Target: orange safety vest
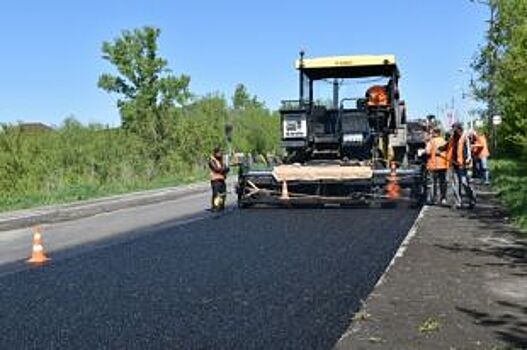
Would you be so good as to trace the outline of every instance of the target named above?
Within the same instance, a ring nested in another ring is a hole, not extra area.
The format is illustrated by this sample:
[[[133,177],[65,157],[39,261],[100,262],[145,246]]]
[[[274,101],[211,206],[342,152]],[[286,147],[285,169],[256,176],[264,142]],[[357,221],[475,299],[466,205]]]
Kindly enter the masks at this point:
[[[488,157],[490,154],[487,144],[487,141],[485,135],[481,134],[483,135],[475,135],[475,141],[471,148],[473,157],[479,159]]]
[[[447,152],[446,149],[441,151],[437,148],[444,146],[447,142],[441,136],[437,136],[432,138],[427,144],[426,148],[426,152],[428,156],[428,158],[426,166],[427,170],[431,171],[436,170],[444,170],[448,168]]]
[[[452,136],[449,141],[447,148],[447,157],[449,165],[453,165],[453,160],[455,160],[458,167],[462,168],[466,167],[466,161],[470,154],[467,145],[467,140],[466,135],[464,132],[460,137],[457,143],[457,147],[455,150],[453,149],[454,141],[455,136]]]
[[[212,155],[211,154],[209,161],[210,173],[210,177],[211,181],[220,180],[225,180],[225,176],[223,170],[223,166],[221,162]],[[220,168],[220,171],[215,170]]]

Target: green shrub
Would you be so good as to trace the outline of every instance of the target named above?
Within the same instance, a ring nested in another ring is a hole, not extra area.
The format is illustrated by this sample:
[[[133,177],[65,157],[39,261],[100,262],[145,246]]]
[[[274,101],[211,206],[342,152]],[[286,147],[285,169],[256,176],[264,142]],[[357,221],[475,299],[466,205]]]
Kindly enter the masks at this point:
[[[513,219],[523,230],[527,231],[527,160],[523,159],[499,159],[491,161],[491,165],[492,185],[498,192],[499,197],[511,212]]]

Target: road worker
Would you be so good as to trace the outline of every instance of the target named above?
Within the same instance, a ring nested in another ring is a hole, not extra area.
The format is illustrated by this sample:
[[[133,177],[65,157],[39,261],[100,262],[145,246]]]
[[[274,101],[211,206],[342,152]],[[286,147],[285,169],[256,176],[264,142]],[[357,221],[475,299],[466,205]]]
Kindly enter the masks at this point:
[[[447,151],[445,146],[446,142],[441,135],[441,130],[436,126],[432,131],[432,137],[427,143],[426,148],[427,160],[426,167],[433,180],[432,203],[437,203],[437,193],[439,188],[441,205],[447,205],[446,194],[447,191],[446,174],[448,168]]]
[[[476,172],[479,178],[483,180],[485,185],[489,185],[489,173],[487,164],[487,160],[490,154],[487,144],[487,140],[483,132],[478,134],[476,131],[473,131],[471,135],[472,146],[471,147],[472,155],[474,162]]]
[[[467,173],[467,169],[470,168],[472,160],[471,157],[470,143],[461,123],[454,123],[452,127],[452,135],[447,145],[448,159],[458,181],[458,197],[460,200],[459,206],[461,207],[463,195],[463,192],[468,199],[470,208],[474,207],[476,201],[474,193],[470,185]]]
[[[367,106],[388,106],[389,102],[388,94],[387,93],[385,87],[377,85],[370,87],[366,92]]]
[[[226,194],[226,186],[225,182],[228,171],[229,173],[229,168],[224,165],[222,152],[220,147],[215,147],[212,153],[209,158],[210,177],[212,192],[211,207],[211,211],[219,211],[223,210],[225,206]]]

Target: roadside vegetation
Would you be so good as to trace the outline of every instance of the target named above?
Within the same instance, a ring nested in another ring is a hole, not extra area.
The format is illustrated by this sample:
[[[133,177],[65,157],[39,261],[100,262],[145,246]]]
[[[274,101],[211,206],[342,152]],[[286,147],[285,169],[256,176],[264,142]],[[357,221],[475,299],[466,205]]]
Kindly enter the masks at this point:
[[[493,187],[499,192],[499,197],[502,201],[509,209],[516,224],[525,232],[527,232],[527,159],[522,161],[510,159],[499,159],[491,162],[491,171],[493,175]]]
[[[168,62],[158,56],[157,40],[160,34],[159,29],[147,27],[131,31],[123,31],[121,36],[110,42],[104,42],[102,48],[103,58],[113,65],[115,74],[101,74],[97,86],[118,97],[117,107],[121,117],[121,127],[113,128],[99,124],[82,125],[72,117],[65,119],[61,126],[54,130],[25,129],[19,125],[0,124],[0,211],[85,199],[106,195],[173,185],[207,179],[207,157],[215,145],[225,146],[225,125],[233,126],[232,149],[237,152],[260,154],[277,151],[279,142],[279,119],[277,113],[270,111],[255,96],[251,96],[243,84],[236,85],[231,101],[220,93],[197,97],[189,89],[190,77],[185,75],[176,76],[168,68]]]
[[[475,95],[482,101],[487,101],[490,96],[494,96],[496,107],[495,113],[501,115],[503,122],[497,128],[497,148],[492,155],[494,159],[491,166],[492,186],[499,192],[499,196],[503,202],[510,210],[515,220],[523,229],[527,229],[527,54],[527,2],[523,0],[490,0],[489,4],[495,8],[495,22],[488,33],[486,42],[481,48],[473,64],[480,79],[474,87]],[[491,129],[487,126],[487,133]]]

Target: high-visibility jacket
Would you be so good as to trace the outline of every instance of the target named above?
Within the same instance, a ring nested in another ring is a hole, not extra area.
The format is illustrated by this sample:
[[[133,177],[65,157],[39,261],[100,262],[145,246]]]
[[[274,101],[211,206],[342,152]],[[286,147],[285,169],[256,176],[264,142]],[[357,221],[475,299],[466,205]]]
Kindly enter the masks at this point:
[[[490,154],[487,144],[487,141],[485,135],[481,134],[482,135],[475,135],[474,143],[472,144],[471,148],[472,152],[472,156],[477,159],[485,158],[489,156]]]
[[[211,155],[209,159],[210,177],[211,181],[220,180],[225,180],[225,169],[221,161],[217,159],[214,155]]]
[[[447,145],[447,155],[448,163],[452,166],[459,168],[465,168],[471,160],[471,154],[468,142],[468,138],[464,132],[459,138],[456,146],[454,150],[455,140],[456,136],[454,135],[451,137]]]
[[[446,142],[443,137],[437,136],[429,140],[426,146],[426,153],[428,156],[426,167],[428,171],[439,170],[444,170],[448,168],[448,162],[447,155]]]

